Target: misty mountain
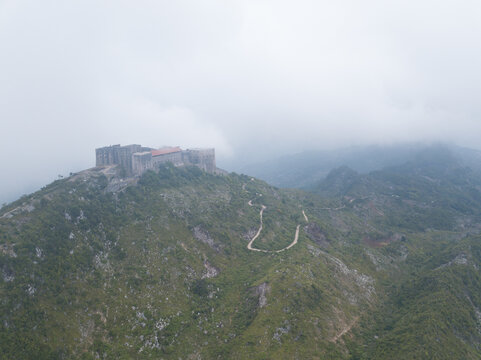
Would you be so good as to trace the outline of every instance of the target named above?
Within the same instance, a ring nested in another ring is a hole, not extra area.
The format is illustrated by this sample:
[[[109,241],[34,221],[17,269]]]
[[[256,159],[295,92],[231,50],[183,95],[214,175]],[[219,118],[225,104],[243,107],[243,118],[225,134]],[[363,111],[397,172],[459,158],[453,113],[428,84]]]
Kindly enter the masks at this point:
[[[114,168],[92,168],[57,181],[0,209],[0,357],[7,359],[127,358],[268,359],[324,358],[341,359],[478,359],[481,355],[481,215],[480,176],[447,153],[435,151],[403,164],[363,175],[345,166],[334,170],[310,192],[279,189],[250,176],[231,174],[223,176],[204,173],[199,168],[166,166],[137,178],[124,179]]]
[[[471,190],[478,190],[481,186],[479,172],[466,165],[466,161],[448,148],[442,147],[429,147],[415,153],[413,157],[400,165],[390,166],[363,174],[345,166],[334,169],[324,178],[311,187],[312,191],[328,196],[365,195],[370,193],[385,194],[390,194],[394,196],[399,196],[398,192],[402,192],[404,197],[408,197],[409,185],[421,191],[424,197],[434,192],[436,188],[441,187],[444,192],[447,187],[465,192]],[[480,167],[481,163],[471,165]]]
[[[455,158],[481,175],[481,151],[450,145],[401,144],[389,146],[361,146],[329,151],[312,151],[286,156],[261,163],[246,166],[241,169],[242,173],[250,174],[266,181],[275,186],[289,188],[308,188],[327,176],[331,170],[342,166],[346,166],[360,173],[367,173],[372,171],[403,164],[411,161],[416,161],[430,153],[439,152],[440,158],[448,155]]]
[[[453,229],[466,221],[471,222],[470,216],[477,217],[481,204],[481,179],[478,174],[466,166],[449,151],[443,148],[431,148],[419,153],[418,158],[404,164],[375,171],[365,174],[361,174],[347,167],[342,167],[332,170],[327,177],[311,188],[312,191],[326,197],[332,197],[342,199],[344,206],[350,207],[363,206],[368,203],[374,210],[382,208],[387,210],[383,215],[383,226],[400,225],[410,228],[426,229],[432,227],[441,227],[445,229]]]
[[[470,1],[295,1],[68,1],[0,0],[0,240],[0,359],[173,359],[177,360],[228,359],[327,359],[344,360],[481,359],[481,100],[481,20],[481,1]]]

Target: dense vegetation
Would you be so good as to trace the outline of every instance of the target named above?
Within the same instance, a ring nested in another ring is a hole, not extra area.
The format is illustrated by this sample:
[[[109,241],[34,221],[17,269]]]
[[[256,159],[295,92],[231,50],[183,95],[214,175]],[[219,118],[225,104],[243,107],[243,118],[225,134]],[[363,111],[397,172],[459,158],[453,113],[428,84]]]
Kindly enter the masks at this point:
[[[383,169],[387,167],[398,166],[418,158],[420,153],[434,151],[439,152],[448,149],[451,154],[481,175],[481,152],[465,148],[440,144],[428,146],[420,143],[404,143],[406,144],[388,145],[356,146],[328,151],[309,151],[291,155],[287,155],[259,163],[243,166],[243,172],[264,180],[273,185],[285,188],[299,188],[308,189],[327,176],[332,169],[342,166],[346,166],[362,174]]]
[[[181,359],[415,359],[477,359],[481,357],[481,303],[480,182],[477,174],[444,153],[438,158],[428,154],[417,161],[362,175],[343,167],[334,171],[310,193],[278,189],[248,176],[233,174],[221,176],[207,174],[194,167],[176,168],[169,166],[145,174],[137,183],[122,182],[118,177],[95,168],[58,181],[0,210],[0,359],[98,358],[113,359],[149,358]],[[272,252],[264,253],[249,251],[246,245],[258,230],[260,205],[265,205],[263,229],[254,246]],[[283,252],[274,253],[292,243],[297,224],[301,228],[298,244]]]

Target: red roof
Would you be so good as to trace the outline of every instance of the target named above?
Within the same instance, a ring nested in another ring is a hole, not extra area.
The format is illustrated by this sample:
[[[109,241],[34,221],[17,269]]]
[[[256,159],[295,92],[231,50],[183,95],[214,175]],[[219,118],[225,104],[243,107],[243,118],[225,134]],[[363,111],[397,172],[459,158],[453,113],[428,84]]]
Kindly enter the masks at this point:
[[[157,156],[164,155],[172,153],[180,152],[182,148],[178,147],[169,147],[167,148],[163,148],[155,150],[151,150],[152,155],[153,157]]]

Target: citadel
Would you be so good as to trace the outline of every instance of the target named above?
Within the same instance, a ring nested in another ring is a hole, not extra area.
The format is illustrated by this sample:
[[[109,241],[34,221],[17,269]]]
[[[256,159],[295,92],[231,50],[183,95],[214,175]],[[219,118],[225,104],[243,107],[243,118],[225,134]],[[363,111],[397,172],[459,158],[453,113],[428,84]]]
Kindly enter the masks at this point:
[[[148,170],[154,170],[158,168],[160,164],[171,163],[175,166],[196,166],[209,173],[216,173],[217,171],[215,160],[215,149],[211,148],[199,149],[199,148],[183,150],[179,147],[164,147],[157,149],[141,146],[143,145],[134,144],[123,146],[117,144],[96,149],[96,166],[99,167],[113,165],[118,165],[125,171],[127,176],[138,176]]]

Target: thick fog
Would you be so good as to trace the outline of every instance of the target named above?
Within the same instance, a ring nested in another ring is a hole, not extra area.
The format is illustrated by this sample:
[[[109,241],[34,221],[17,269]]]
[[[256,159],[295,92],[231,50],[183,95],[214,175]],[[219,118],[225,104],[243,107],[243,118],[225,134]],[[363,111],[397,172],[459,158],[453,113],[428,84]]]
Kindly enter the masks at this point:
[[[139,143],[147,146],[178,145],[184,147],[215,146],[219,165],[227,168],[280,154],[364,144],[406,141],[448,141],[475,148],[480,148],[481,121],[481,2],[474,0],[362,1],[198,0],[76,1],[0,0],[0,202],[10,201],[53,180],[59,175],[95,166],[94,148],[111,144]]]

